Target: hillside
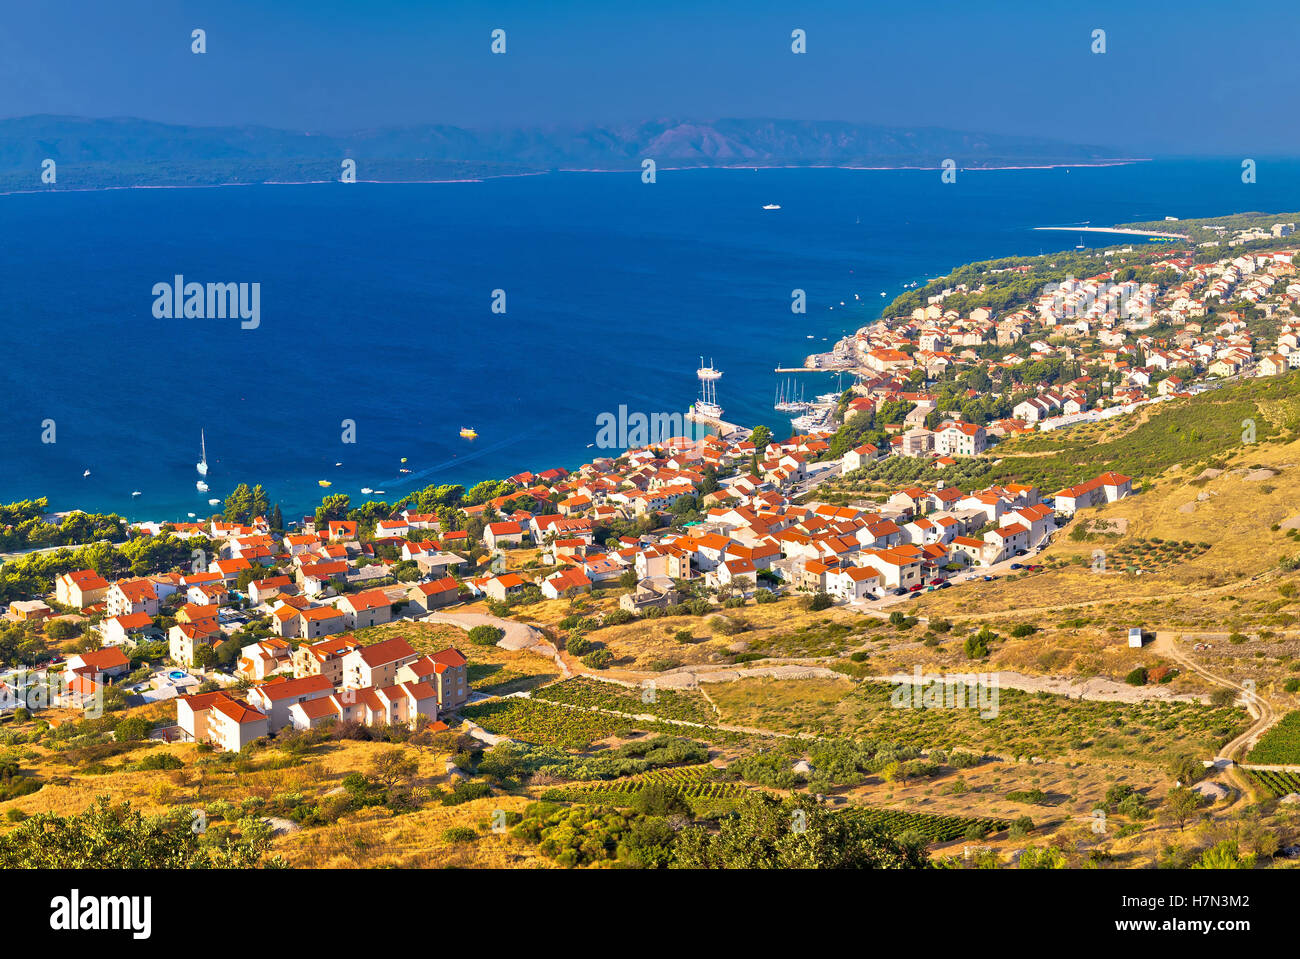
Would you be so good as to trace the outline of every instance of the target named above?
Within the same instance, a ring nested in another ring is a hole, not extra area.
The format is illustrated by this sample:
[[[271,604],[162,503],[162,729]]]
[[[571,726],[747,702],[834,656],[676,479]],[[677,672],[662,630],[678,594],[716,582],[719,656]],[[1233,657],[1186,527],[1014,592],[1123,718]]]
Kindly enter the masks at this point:
[[[357,159],[359,180],[401,181],[492,176],[563,169],[639,170],[644,157],[672,167],[793,166],[937,167],[948,156],[965,168],[1064,163],[1083,164],[1132,159],[1121,151],[1036,138],[991,135],[931,128],[899,128],[835,122],[801,122],[769,119],[657,120],[634,124],[476,130],[433,124],[350,131],[288,131],[255,126],[221,127],[182,126],[132,118],[103,119],[40,115],[0,120],[0,189],[39,189],[36,172],[45,158],[58,162],[59,187],[235,183],[337,179],[341,157]]]

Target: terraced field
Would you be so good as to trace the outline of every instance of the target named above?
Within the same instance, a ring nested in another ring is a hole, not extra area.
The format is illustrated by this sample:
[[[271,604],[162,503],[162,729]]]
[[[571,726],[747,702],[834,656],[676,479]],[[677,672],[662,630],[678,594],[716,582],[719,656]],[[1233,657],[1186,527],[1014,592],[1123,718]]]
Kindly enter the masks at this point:
[[[716,767],[702,765],[658,770],[612,782],[599,782],[555,788],[546,791],[541,798],[550,801],[577,802],[622,806],[632,805],[638,795],[651,784],[665,784],[671,786],[693,807],[700,801],[736,800],[746,792],[746,787],[737,783],[716,781]]]
[[[651,715],[663,718],[705,724],[716,722],[717,716],[706,700],[697,692],[662,689],[647,685],[642,688],[631,688],[581,677],[577,677],[534,691],[533,698],[563,704],[589,708],[606,709],[638,715]]]
[[[867,808],[845,812],[844,815],[859,817],[871,825],[879,827],[891,833],[917,832],[930,843],[948,842],[961,838],[975,831],[984,836],[1007,829],[1009,825],[1005,820],[956,816],[942,816],[882,808]]]
[[[654,732],[677,736],[688,734],[694,738],[720,742],[738,740],[744,737],[707,727],[689,727],[652,720],[640,720],[577,708],[572,708],[538,699],[512,698],[465,706],[459,710],[461,716],[471,720],[489,732],[525,742],[570,750],[585,751],[596,741],[635,731]]]
[[[1263,791],[1275,798],[1280,798],[1291,793],[1300,793],[1300,774],[1289,772],[1258,770],[1248,770],[1248,775]]]
[[[1300,711],[1293,711],[1285,716],[1262,736],[1247,756],[1247,761],[1251,763],[1278,765],[1300,764]]]

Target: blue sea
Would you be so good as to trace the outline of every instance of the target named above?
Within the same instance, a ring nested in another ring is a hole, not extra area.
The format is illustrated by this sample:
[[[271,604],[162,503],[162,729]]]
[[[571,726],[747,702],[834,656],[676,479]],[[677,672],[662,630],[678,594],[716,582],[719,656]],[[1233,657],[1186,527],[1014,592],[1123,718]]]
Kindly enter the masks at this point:
[[[464,483],[588,461],[601,412],[684,412],[699,390],[694,373],[701,356],[723,371],[717,397],[731,423],[787,426],[772,409],[778,366],[792,366],[873,318],[903,288],[971,260],[1074,248],[1079,234],[1034,231],[1033,227],[1300,209],[1300,161],[1260,161],[1258,183],[1242,184],[1239,160],[1164,160],[1103,168],[963,172],[949,185],[934,171],[772,170],[660,171],[657,184],[642,184],[639,174],[573,173],[442,184],[327,184],[70,192],[0,196],[6,251],[0,265],[5,350],[0,371],[0,501],[47,495],[54,509],[116,510],[134,519],[184,519],[241,482],[263,483],[290,519],[311,509],[323,494],[381,488],[389,502],[429,483]],[[260,327],[244,331],[237,319],[155,319],[153,287],[179,274],[188,281],[260,283]],[[210,494],[195,491],[200,430],[206,430]],[[799,374],[809,396],[835,386],[832,374]],[[791,314],[791,290],[807,291],[808,313]],[[490,310],[496,289],[505,290],[505,314]],[[355,444],[342,443],[345,419],[355,422]],[[41,442],[46,420],[54,420],[55,443]],[[1130,241],[1084,235],[1089,246]],[[474,442],[458,437],[462,425],[479,431]]]

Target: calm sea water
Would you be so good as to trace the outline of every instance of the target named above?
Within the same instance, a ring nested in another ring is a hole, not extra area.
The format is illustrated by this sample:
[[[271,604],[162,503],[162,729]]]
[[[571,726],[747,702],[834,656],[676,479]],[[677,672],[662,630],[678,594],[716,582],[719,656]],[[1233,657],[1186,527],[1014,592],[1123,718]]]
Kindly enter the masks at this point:
[[[876,315],[905,285],[971,260],[1073,248],[1079,235],[1032,231],[1038,225],[1118,222],[1300,207],[1300,162],[1261,163],[1258,184],[1242,185],[1238,160],[1197,160],[1092,169],[964,172],[949,186],[934,171],[663,171],[651,186],[634,174],[564,174],[457,184],[273,186],[0,196],[5,253],[0,265],[4,346],[0,377],[0,500],[48,495],[54,508],[113,509],[136,519],[182,519],[241,482],[263,482],[290,518],[312,507],[323,493],[382,489],[390,502],[428,482],[465,482],[587,461],[602,411],[683,412],[698,392],[694,372],[701,354],[724,372],[718,395],[730,422],[776,424],[774,366],[793,366]],[[261,283],[261,327],[245,332],[236,320],[154,319],[151,288],[177,274],[194,281]],[[200,429],[206,429],[211,493],[195,491]],[[833,387],[833,376],[803,374],[807,395]],[[794,287],[808,291],[807,315],[789,311]],[[493,289],[506,290],[506,314],[490,312]],[[342,444],[343,420],[356,421],[356,444]],[[41,442],[46,419],[55,420],[57,443]],[[478,429],[477,442],[458,438],[461,425]]]

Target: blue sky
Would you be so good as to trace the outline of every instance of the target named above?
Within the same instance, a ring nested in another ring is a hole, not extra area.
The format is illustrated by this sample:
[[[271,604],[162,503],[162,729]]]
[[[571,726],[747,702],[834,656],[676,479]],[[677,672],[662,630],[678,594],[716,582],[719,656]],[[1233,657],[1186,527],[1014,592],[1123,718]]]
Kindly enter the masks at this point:
[[[273,0],[190,3],[171,0],[46,0],[31,4],[8,0],[0,26],[0,116],[60,113],[94,116],[130,116],[197,124],[254,124],[323,131],[430,121],[476,127],[736,116],[842,120],[1045,136],[1156,153],[1300,154],[1300,88],[1295,69],[1300,3],[1260,2],[1244,7],[1196,2],[1089,3],[853,2],[792,3],[655,0],[651,2],[514,2]],[[507,30],[508,54],[489,54],[489,33],[495,26]],[[190,54],[190,30],[207,30],[208,53]],[[807,30],[807,54],[790,53],[790,31]],[[1090,52],[1093,29],[1106,30],[1107,53]]]

